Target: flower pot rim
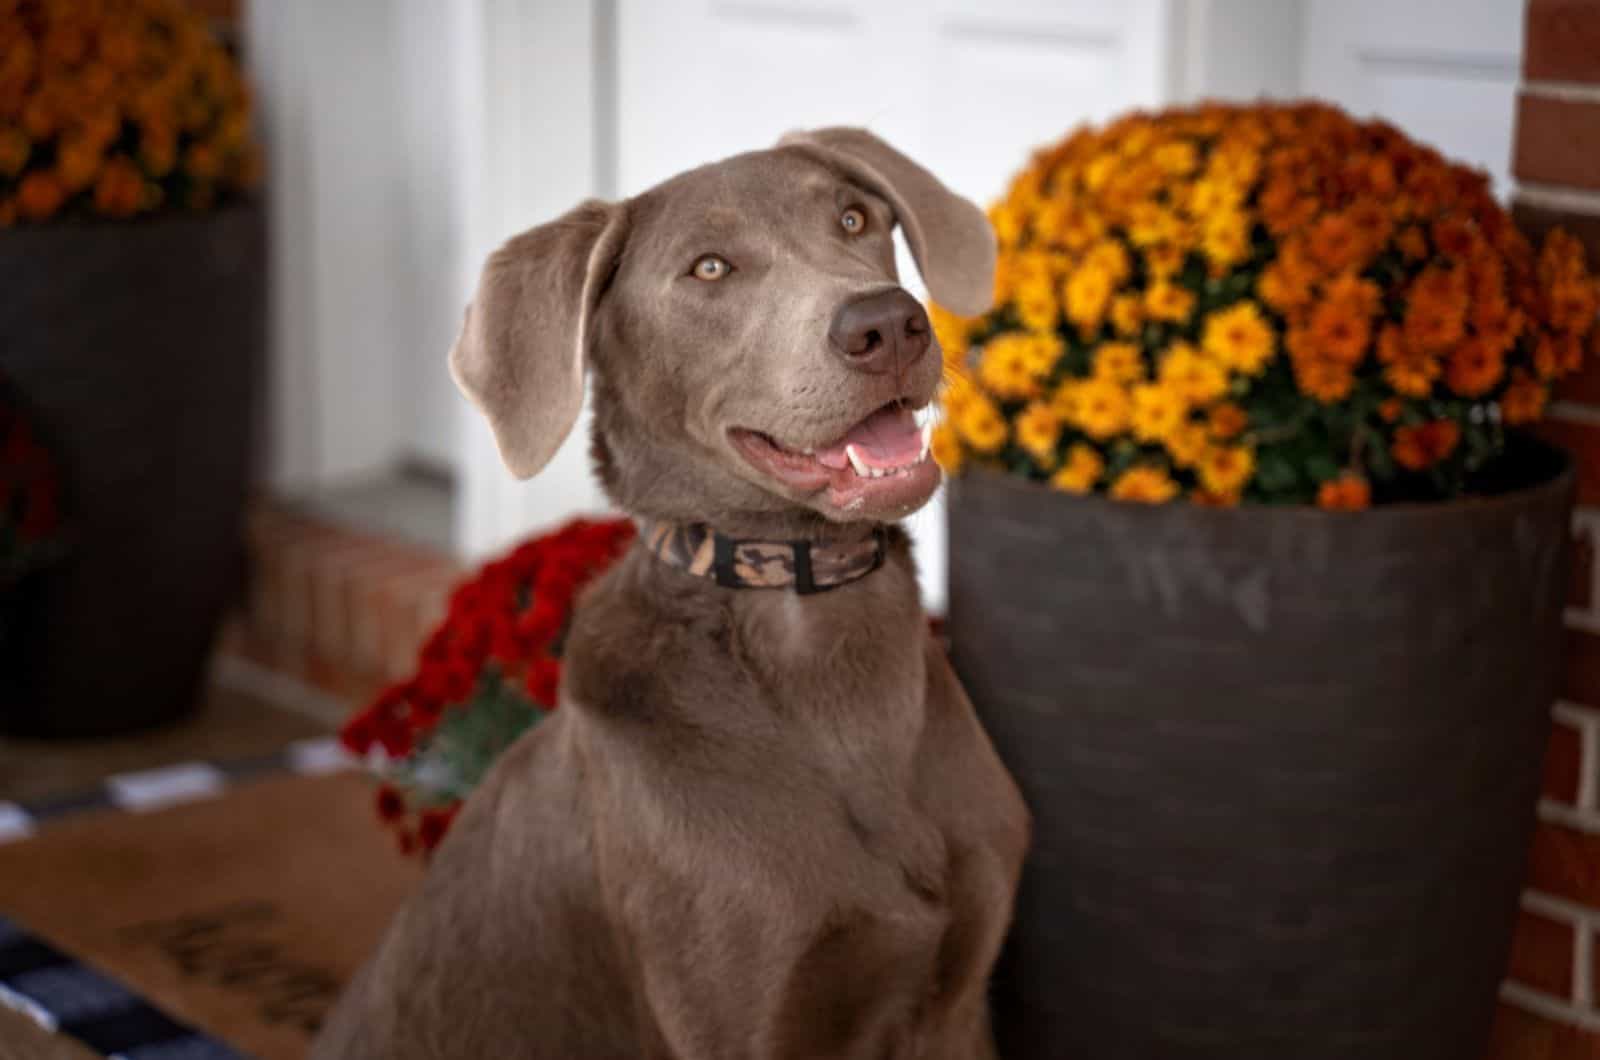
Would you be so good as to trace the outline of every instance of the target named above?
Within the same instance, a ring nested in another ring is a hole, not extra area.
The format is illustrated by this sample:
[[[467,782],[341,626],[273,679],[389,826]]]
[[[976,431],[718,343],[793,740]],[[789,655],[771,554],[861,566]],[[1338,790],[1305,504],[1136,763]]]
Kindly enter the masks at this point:
[[[1441,501],[1405,501],[1377,505],[1357,511],[1323,509],[1311,504],[1283,505],[1245,503],[1231,507],[1202,505],[1181,499],[1155,504],[1118,500],[1104,493],[1074,494],[1053,488],[1048,483],[981,466],[969,466],[947,479],[947,488],[967,479],[995,488],[1052,497],[1062,504],[1100,507],[1124,513],[1149,512],[1153,517],[1178,511],[1193,519],[1209,512],[1217,519],[1250,520],[1404,520],[1434,517],[1443,514],[1481,514],[1509,508],[1518,508],[1548,497],[1571,496],[1575,491],[1577,465],[1569,452],[1533,438],[1528,443],[1553,459],[1553,471],[1529,484],[1494,494],[1472,495]]]
[[[148,229],[167,224],[193,223],[265,209],[265,197],[259,191],[234,195],[226,201],[203,210],[170,209],[126,218],[100,217],[79,215],[33,223],[17,224],[0,232],[0,240],[31,234],[58,232],[84,233],[89,232],[125,232],[137,229]]]

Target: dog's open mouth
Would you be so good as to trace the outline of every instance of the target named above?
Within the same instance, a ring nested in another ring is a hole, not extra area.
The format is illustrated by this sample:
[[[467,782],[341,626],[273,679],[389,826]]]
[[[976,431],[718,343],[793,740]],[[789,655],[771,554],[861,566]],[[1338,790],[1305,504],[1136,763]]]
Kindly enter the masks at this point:
[[[918,425],[914,411],[901,401],[882,406],[834,441],[820,447],[802,449],[787,447],[763,432],[738,427],[729,432],[735,447],[753,467],[792,489],[812,495],[826,489],[828,502],[843,512],[897,516],[922,504],[939,482],[939,470],[929,456],[929,428]]]

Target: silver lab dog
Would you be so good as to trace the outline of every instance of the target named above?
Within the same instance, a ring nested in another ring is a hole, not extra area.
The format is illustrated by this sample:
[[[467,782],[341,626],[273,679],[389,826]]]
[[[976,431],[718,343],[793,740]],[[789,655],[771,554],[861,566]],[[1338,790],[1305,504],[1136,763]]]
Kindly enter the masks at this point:
[[[847,547],[877,530],[886,553],[877,570],[823,592],[730,587],[665,561],[640,542],[584,595],[567,639],[560,710],[513,746],[466,805],[416,894],[333,1013],[311,1055],[319,1060],[442,1058],[992,1058],[985,985],[1008,921],[1031,826],[1027,810],[925,624],[905,535],[890,523],[925,503],[940,481],[911,413],[934,398],[942,363],[923,308],[898,285],[891,231],[900,224],[933,297],[958,311],[980,312],[990,298],[995,244],[982,212],[869,132],[827,128],[689,172],[622,203],[591,202],[511,240],[490,259],[450,362],[454,377],[491,422],[507,466],[522,478],[538,472],[573,427],[587,374],[594,390],[593,459],[610,498],[635,517],[667,525],[704,524],[737,540]]]

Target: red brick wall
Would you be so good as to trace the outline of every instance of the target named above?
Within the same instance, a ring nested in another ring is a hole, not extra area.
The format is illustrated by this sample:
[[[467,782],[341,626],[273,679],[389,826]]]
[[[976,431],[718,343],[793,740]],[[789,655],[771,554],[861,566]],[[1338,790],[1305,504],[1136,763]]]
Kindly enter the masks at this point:
[[[1600,849],[1600,589],[1596,582],[1595,539],[1600,530],[1600,364],[1590,364],[1582,375],[1563,384],[1548,435],[1579,455],[1581,509],[1575,519],[1576,561],[1568,608],[1569,652],[1563,700],[1557,706],[1528,878],[1491,1060],[1595,1060],[1600,1057]],[[1591,261],[1600,262],[1600,0],[1529,0],[1513,169],[1519,186],[1513,211],[1525,230],[1535,238],[1559,223],[1587,244]]]
[[[432,550],[342,527],[265,501],[252,507],[247,534],[251,574],[249,597],[222,645],[226,654],[309,683],[356,706],[387,682],[412,674],[423,638],[444,616],[448,594],[462,573],[454,559]]]

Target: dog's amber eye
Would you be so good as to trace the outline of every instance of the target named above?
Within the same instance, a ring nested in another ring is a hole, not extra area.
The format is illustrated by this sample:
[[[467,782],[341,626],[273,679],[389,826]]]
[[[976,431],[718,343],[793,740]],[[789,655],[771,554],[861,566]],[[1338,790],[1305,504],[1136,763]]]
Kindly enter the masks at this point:
[[[731,265],[724,259],[716,255],[704,255],[695,262],[691,271],[696,278],[708,281],[717,281],[723,279],[731,270]]]
[[[859,234],[865,230],[867,221],[864,211],[856,207],[852,207],[845,210],[840,217],[841,227],[848,233],[853,235]]]

